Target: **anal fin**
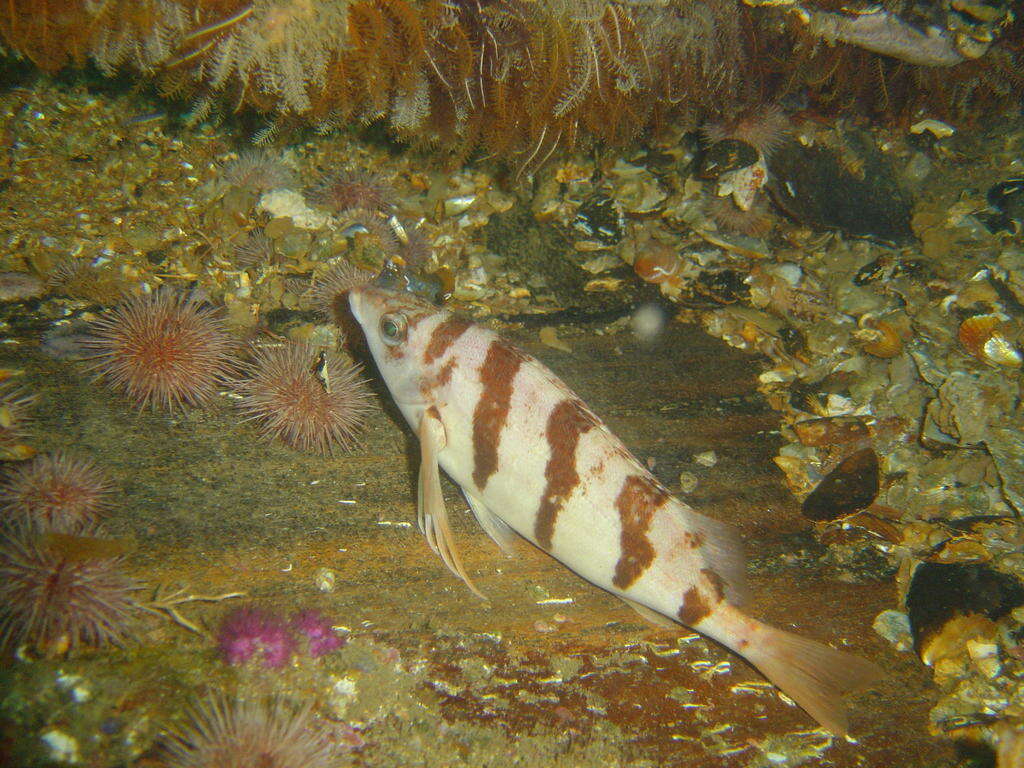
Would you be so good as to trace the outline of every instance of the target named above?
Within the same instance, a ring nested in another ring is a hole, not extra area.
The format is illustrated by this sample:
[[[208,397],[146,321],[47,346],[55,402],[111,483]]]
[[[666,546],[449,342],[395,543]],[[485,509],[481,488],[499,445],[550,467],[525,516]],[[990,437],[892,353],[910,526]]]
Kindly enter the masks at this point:
[[[676,622],[660,613],[641,604],[620,596],[621,600],[645,620],[655,626],[661,628],[670,628],[678,630],[680,625]]]
[[[476,587],[465,570],[455,545],[441,488],[438,457],[446,442],[445,431],[436,409],[427,409],[421,418],[418,433],[421,449],[421,460],[418,479],[418,524],[432,550],[441,557],[447,567],[464,581],[471,591],[482,599],[486,599],[485,595]]]
[[[485,505],[482,500],[463,489],[464,494],[471,509],[479,524],[492,540],[497,544],[504,554],[510,556],[514,554],[514,548],[518,535],[502,520]]]

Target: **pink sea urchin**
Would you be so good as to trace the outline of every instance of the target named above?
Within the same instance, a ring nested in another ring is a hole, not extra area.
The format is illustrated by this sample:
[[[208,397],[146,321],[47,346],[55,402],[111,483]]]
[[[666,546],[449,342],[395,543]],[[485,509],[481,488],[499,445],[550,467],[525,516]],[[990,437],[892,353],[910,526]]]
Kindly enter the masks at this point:
[[[56,653],[83,645],[96,646],[110,643],[119,644],[128,636],[130,615],[136,604],[131,595],[139,585],[120,571],[120,557],[71,556],[65,547],[55,546],[49,535],[41,536],[25,529],[14,529],[0,533],[0,649],[9,650],[27,643],[46,653]]]
[[[346,362],[336,354],[302,343],[287,344],[258,350],[253,361],[246,366],[245,375],[235,385],[239,395],[238,405],[246,420],[252,420],[266,437],[279,439],[296,449],[328,455],[337,446],[347,449],[353,448],[371,405],[371,397],[364,380],[360,378],[361,366]]]
[[[313,717],[311,703],[295,709],[278,699],[262,702],[232,701],[217,695],[194,706],[189,713],[187,724],[170,736],[168,768],[324,768],[338,764],[336,752]]]
[[[81,531],[93,523],[109,504],[110,483],[89,459],[73,457],[61,451],[40,456],[10,472],[0,485],[0,506],[4,522],[13,521],[39,531],[73,533]]]
[[[93,352],[90,369],[112,389],[128,396],[143,408],[149,405],[173,410],[187,406],[209,406],[219,387],[227,383],[236,369],[234,354],[236,343],[213,308],[206,305],[193,294],[164,289],[155,293],[137,296],[118,306],[92,324],[89,347]]]
[[[271,668],[281,667],[288,662],[295,648],[295,640],[284,621],[274,614],[252,607],[241,607],[230,612],[222,622],[217,635],[218,647],[222,657],[227,663],[235,665],[243,664],[254,658],[261,660],[264,667]]]

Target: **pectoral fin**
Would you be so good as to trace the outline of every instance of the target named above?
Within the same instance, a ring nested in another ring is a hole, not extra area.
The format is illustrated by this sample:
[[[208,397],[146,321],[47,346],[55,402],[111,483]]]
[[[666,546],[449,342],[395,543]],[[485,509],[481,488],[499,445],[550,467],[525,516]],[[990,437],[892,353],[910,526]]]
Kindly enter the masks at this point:
[[[510,556],[514,554],[515,541],[518,537],[508,525],[498,517],[478,498],[463,489],[464,494],[479,524],[488,535],[506,555]]]
[[[424,413],[419,426],[419,437],[421,448],[421,460],[418,482],[418,524],[428,543],[435,553],[439,555],[450,570],[462,579],[473,593],[482,598],[487,599],[473,583],[463,566],[454,542],[441,489],[438,456],[446,443],[445,431],[436,408],[430,408]]]

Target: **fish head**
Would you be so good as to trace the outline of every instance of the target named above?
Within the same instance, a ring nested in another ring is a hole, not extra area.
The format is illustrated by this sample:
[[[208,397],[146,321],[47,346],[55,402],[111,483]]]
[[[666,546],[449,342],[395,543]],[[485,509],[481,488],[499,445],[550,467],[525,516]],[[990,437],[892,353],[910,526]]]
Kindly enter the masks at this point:
[[[352,313],[362,328],[379,371],[396,402],[401,406],[424,405],[427,401],[426,391],[433,372],[429,359],[425,359],[433,330],[450,317],[449,313],[410,293],[371,285],[363,285],[349,291],[349,301]]]

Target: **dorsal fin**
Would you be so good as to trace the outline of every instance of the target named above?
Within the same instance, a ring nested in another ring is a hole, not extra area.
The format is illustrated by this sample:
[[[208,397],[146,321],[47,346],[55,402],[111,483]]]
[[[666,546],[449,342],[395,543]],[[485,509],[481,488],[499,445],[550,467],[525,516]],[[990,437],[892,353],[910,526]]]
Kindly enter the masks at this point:
[[[746,577],[746,561],[744,547],[739,533],[734,526],[711,518],[688,509],[686,516],[687,527],[698,536],[701,543],[699,548],[706,565],[714,571],[722,581],[726,600],[733,605],[740,606],[745,603],[749,595]]]

